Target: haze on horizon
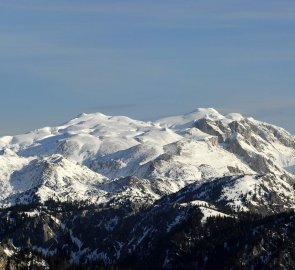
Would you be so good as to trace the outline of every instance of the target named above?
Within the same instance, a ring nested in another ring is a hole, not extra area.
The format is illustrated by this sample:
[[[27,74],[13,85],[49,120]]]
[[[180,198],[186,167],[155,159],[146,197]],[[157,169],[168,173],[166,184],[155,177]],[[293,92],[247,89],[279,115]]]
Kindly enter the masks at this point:
[[[212,107],[223,113],[236,112],[281,126],[295,134],[295,10],[295,2],[288,0],[280,1],[268,0],[256,1],[252,0],[172,1],[119,1],[107,0],[98,1],[66,0],[38,1],[34,0],[18,1],[0,1],[0,52],[1,62],[0,135],[23,133],[38,127],[57,125],[74,117],[81,112],[100,112],[111,115],[126,115],[136,119],[151,120],[170,115],[182,114],[193,110],[198,107]]]

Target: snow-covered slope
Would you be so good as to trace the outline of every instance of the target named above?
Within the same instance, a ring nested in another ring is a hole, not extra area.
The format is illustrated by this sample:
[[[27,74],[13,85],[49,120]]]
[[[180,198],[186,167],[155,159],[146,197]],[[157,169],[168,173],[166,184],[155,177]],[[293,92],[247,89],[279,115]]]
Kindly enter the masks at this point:
[[[16,170],[12,166],[5,179],[1,179],[0,196],[3,205],[12,205],[16,203],[29,203],[34,201],[35,199],[43,202],[49,199],[53,199],[61,201],[86,200],[90,200],[92,202],[98,202],[99,200],[105,192],[97,187],[102,183],[107,182],[107,179],[101,175],[92,171],[84,166],[78,165],[64,158],[60,155],[53,155],[51,156],[33,159],[26,159],[15,156],[11,157],[0,157],[3,159],[5,158],[9,160],[10,164],[14,162],[16,165],[19,161],[21,167]]]
[[[295,190],[288,180],[272,174],[268,174],[264,175],[250,175],[228,176],[214,179],[200,183],[196,182],[189,185],[177,192],[161,198],[160,202],[173,203],[192,203],[197,200],[201,200],[213,204],[226,210],[237,212],[241,211],[245,212],[249,211],[264,214],[287,211],[295,208]]]
[[[245,175],[260,175],[267,180],[255,183],[263,188],[266,181],[281,190],[286,198],[293,196],[292,189],[294,184],[295,148],[295,138],[284,129],[234,113],[224,116],[211,108],[202,108],[184,115],[166,118],[153,122],[138,121],[122,116],[108,116],[100,113],[83,114],[60,126],[41,128],[22,135],[0,137],[0,204],[28,203],[37,200],[45,201],[51,198],[62,201],[69,200],[88,200],[95,203],[116,202],[132,198],[131,201],[140,203],[146,200],[151,203],[165,195],[177,192],[188,185],[194,183],[201,185],[227,176],[234,177],[243,176],[238,185],[228,185],[224,181],[224,198],[229,198],[230,194],[243,193],[242,189],[250,178]],[[292,199],[288,207],[294,203]]]

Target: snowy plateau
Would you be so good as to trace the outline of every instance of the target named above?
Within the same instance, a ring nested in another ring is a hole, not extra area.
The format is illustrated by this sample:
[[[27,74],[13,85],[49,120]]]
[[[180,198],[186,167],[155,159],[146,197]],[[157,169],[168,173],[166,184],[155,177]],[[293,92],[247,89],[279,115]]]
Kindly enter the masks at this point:
[[[45,127],[21,135],[0,137],[0,268],[21,265],[25,268],[2,268],[5,269],[25,269],[29,265],[35,269],[98,269],[161,269],[217,269],[213,262],[214,252],[199,239],[207,239],[220,244],[220,255],[225,256],[222,252],[233,254],[230,240],[221,240],[207,235],[209,229],[213,231],[212,224],[215,219],[222,223],[228,222],[221,234],[242,220],[253,236],[256,232],[266,238],[269,233],[281,235],[280,228],[292,222],[295,204],[295,137],[282,128],[235,113],[223,115],[212,108],[200,108],[190,113],[149,122],[134,120],[124,116],[108,116],[100,113],[82,114],[66,123],[55,127]],[[239,252],[230,264],[218,265],[222,269],[235,265],[241,269],[263,266],[278,269],[294,269],[289,255],[289,264],[274,259],[275,252],[265,247],[272,244],[264,240],[263,244],[254,242],[240,243]],[[281,225],[265,231],[271,218]],[[253,224],[248,221],[252,216],[259,217]],[[284,267],[275,268],[278,261]],[[255,250],[247,251],[250,244]],[[204,248],[197,252],[196,246]],[[281,222],[282,217],[289,221]],[[145,260],[150,262],[142,265]]]

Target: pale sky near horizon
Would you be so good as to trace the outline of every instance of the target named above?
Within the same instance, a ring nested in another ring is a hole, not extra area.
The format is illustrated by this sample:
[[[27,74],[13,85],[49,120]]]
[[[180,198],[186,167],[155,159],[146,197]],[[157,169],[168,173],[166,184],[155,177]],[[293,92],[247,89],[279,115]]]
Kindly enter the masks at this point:
[[[95,0],[52,0],[48,1],[32,0],[0,0],[0,135],[23,133],[35,128],[60,124],[83,112],[100,112],[111,115],[126,115],[136,119],[151,120],[166,116],[189,112],[198,107],[213,107],[223,113],[236,112],[281,126],[295,134],[295,8],[295,2],[290,0],[208,0],[131,1]]]

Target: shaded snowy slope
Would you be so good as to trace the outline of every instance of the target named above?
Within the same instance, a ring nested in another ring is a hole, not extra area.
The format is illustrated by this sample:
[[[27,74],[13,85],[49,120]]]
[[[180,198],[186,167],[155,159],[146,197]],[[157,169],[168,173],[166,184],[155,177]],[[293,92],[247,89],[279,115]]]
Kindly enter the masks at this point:
[[[237,212],[242,211],[248,212],[249,211],[264,214],[276,213],[295,208],[295,191],[294,187],[287,179],[271,174],[264,175],[249,175],[227,176],[210,180],[200,183],[196,182],[189,185],[177,192],[163,197],[158,201],[161,203],[192,203],[197,200],[202,200],[220,207],[226,211],[228,210]]]
[[[0,198],[3,205],[12,205],[16,203],[29,203],[36,200],[45,201],[52,198],[53,199],[61,201],[84,200],[88,200],[96,202],[105,193],[97,187],[108,179],[92,171],[85,166],[77,165],[59,155],[53,155],[49,157],[34,159],[29,162],[26,162],[22,168],[13,172],[8,179],[1,180],[2,184],[0,187]],[[17,158],[21,160],[23,158]]]

